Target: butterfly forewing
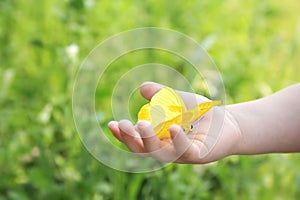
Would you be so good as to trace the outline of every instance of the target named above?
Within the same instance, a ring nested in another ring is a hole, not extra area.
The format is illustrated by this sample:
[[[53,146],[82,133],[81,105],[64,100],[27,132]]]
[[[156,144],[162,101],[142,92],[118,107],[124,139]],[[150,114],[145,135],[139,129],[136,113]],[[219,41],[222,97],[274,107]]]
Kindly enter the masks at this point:
[[[193,107],[194,108],[189,109],[186,113],[183,113],[183,123],[187,123],[188,122],[190,123],[194,121],[201,116],[211,109],[214,106],[220,105],[221,103],[221,101],[212,101],[208,102],[205,102]]]
[[[173,89],[166,87],[164,88],[163,88],[157,93],[152,97],[150,104],[151,106],[155,106],[158,105],[163,108],[162,110],[164,113],[166,121],[167,120],[171,119],[182,113],[186,111],[186,108],[184,103],[182,99]]]

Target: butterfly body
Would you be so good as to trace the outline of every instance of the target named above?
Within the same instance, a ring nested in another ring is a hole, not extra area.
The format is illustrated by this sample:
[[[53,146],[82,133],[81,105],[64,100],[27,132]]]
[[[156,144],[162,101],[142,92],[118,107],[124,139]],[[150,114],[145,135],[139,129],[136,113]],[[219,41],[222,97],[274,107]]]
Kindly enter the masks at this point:
[[[152,97],[151,101],[143,106],[140,110],[138,114],[138,120],[146,120],[150,122],[153,127],[155,132],[160,139],[165,138],[170,138],[169,128],[172,124],[176,124],[181,126],[186,133],[190,132],[192,129],[191,123],[194,121],[205,113],[212,108],[212,107],[221,103],[220,101],[212,101],[203,103],[195,106],[189,109],[187,109],[181,97],[177,93],[176,91],[168,87],[164,87]]]

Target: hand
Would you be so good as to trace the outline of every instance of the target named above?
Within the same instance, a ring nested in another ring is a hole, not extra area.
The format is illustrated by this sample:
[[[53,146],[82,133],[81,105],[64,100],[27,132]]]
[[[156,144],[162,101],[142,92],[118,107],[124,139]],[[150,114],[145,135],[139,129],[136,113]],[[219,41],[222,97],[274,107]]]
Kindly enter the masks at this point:
[[[235,153],[235,149],[241,135],[238,125],[235,120],[226,108],[216,106],[209,111],[194,122],[193,123],[193,133],[185,134],[181,127],[175,124],[169,127],[171,138],[169,139],[159,139],[156,135],[150,123],[146,121],[140,121],[134,126],[129,120],[111,121],[108,126],[115,137],[126,145],[132,152],[140,154],[143,156],[150,156],[157,160],[164,162],[189,163],[206,163],[214,161]],[[189,108],[209,100],[203,96],[185,92],[178,91],[188,109]],[[141,85],[140,90],[142,96],[149,100],[151,99],[154,94],[160,90],[163,86],[155,83],[148,82]],[[196,102],[192,100],[196,97]]]

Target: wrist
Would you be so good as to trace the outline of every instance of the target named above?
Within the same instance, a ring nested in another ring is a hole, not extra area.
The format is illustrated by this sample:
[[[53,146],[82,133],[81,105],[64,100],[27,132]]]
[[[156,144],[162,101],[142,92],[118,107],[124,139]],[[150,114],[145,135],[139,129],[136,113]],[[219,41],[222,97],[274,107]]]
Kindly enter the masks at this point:
[[[228,131],[229,131],[232,138],[231,138],[233,143],[229,151],[228,155],[236,155],[241,154],[242,149],[241,146],[243,139],[243,135],[241,127],[237,118],[238,118],[238,114],[236,112],[234,108],[234,105],[227,105],[229,106],[225,106],[226,117],[228,122],[227,122],[229,127],[230,127]]]
[[[228,110],[232,117],[232,121],[234,121],[239,132],[239,137],[235,146],[233,150],[233,154],[237,155],[244,154],[257,154],[261,152],[262,145],[265,149],[263,134],[264,130],[264,126],[261,122],[264,115],[259,108],[261,107],[261,100],[256,100],[247,102],[229,105]]]

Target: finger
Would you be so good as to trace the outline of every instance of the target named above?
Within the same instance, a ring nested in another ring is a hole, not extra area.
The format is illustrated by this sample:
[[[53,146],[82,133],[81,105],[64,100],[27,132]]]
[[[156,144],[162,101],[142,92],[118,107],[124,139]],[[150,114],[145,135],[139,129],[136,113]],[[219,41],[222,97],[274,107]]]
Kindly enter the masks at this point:
[[[118,126],[118,122],[114,121],[110,121],[108,124],[108,126],[114,136],[121,142],[123,142],[122,140],[122,136],[121,136],[119,127]]]
[[[120,133],[123,143],[127,146],[130,151],[137,153],[143,153],[145,152],[142,141],[138,133],[136,132],[134,127],[130,121],[126,120],[121,120],[119,123]]]
[[[188,138],[180,127],[176,125],[172,125],[170,128],[170,132],[174,147],[176,151],[178,158],[175,162],[178,163],[204,163],[201,156],[202,151],[205,150],[205,146],[203,142],[198,140],[191,140]]]
[[[159,139],[154,132],[149,122],[145,121],[139,121],[137,125],[139,132],[142,137],[143,142],[144,146],[146,152],[148,152],[150,156],[159,161],[164,162],[172,162],[176,160],[176,153],[173,148],[171,144],[170,146],[170,141],[159,140]]]
[[[145,150],[148,152],[153,152],[159,150],[160,146],[160,141],[158,137],[156,135],[151,125],[148,121],[142,120],[137,123],[137,127],[142,138],[142,139],[144,146]]]
[[[164,86],[157,83],[151,82],[144,82],[140,87],[140,92],[143,97],[149,100],[151,99],[153,95],[159,91],[160,89],[164,87]]]
[[[187,137],[180,126],[173,124],[175,125],[171,125],[169,129],[173,144],[176,151],[177,155],[181,157],[184,154],[186,154],[186,153],[191,146],[192,145],[192,141]]]

